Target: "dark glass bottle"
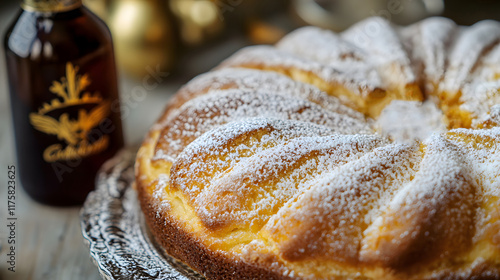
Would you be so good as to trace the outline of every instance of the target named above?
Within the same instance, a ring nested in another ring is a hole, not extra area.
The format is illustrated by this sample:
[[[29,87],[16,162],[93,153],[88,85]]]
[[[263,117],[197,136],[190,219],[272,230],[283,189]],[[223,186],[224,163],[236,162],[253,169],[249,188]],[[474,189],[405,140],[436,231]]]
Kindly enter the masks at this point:
[[[17,19],[7,32],[4,40],[8,74],[20,181],[24,189],[34,199],[45,204],[65,206],[81,204],[89,192],[94,189],[95,175],[102,164],[116,153],[124,145],[118,99],[117,79],[111,35],[105,23],[85,8],[80,0],[24,0]]]

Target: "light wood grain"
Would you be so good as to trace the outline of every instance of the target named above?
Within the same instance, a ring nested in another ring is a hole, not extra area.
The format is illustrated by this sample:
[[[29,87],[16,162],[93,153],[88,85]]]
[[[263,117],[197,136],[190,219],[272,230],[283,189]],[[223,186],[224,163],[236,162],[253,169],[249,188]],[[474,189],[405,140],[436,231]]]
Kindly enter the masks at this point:
[[[16,273],[8,272],[4,262],[2,262],[2,274],[8,279],[100,279],[96,266],[91,263],[88,250],[83,243],[79,222],[79,208],[57,208],[45,206],[37,203],[28,198],[22,189],[18,189],[17,206],[17,231],[16,241],[17,269]],[[5,256],[6,250],[2,250],[2,255]]]

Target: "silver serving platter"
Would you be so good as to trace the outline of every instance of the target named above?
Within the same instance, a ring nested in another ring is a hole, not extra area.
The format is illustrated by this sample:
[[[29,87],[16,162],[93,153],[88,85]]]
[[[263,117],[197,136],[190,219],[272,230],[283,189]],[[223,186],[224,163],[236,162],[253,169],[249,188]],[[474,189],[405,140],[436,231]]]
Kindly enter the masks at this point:
[[[103,279],[111,280],[120,279],[162,279],[177,280],[206,279],[186,265],[170,256],[156,244],[145,223],[139,204],[136,192],[132,187],[134,179],[134,169],[135,149],[123,151],[103,165],[97,177],[96,190],[89,194],[80,213],[81,226],[84,239],[90,250],[90,256],[98,268]]]

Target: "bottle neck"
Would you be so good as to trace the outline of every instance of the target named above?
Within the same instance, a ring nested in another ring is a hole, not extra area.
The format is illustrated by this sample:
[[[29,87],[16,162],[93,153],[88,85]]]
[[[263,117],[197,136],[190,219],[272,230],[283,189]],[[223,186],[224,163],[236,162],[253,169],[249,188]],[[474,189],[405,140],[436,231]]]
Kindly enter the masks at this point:
[[[82,5],[82,0],[23,0],[21,4],[22,8],[27,11],[40,12],[63,12],[72,10],[78,8]]]

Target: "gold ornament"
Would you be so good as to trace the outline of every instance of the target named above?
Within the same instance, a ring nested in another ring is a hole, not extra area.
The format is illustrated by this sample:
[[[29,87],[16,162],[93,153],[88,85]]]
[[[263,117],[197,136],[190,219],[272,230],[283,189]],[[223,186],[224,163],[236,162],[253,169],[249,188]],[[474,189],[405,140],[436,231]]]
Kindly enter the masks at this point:
[[[179,19],[180,25],[180,35],[183,43],[193,46],[198,45],[219,34],[224,30],[224,16],[217,1],[207,0],[172,0],[169,1],[172,12]]]
[[[174,64],[176,41],[173,28],[166,1],[158,0],[113,0],[110,5],[110,13],[108,19],[108,24],[112,32],[117,58],[117,63],[124,71],[133,76],[141,79],[148,75],[148,69],[152,68],[164,71],[170,71]]]

